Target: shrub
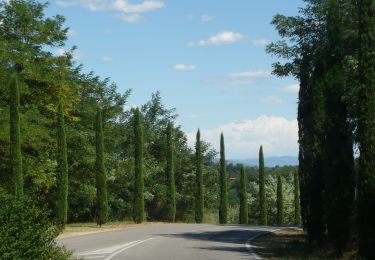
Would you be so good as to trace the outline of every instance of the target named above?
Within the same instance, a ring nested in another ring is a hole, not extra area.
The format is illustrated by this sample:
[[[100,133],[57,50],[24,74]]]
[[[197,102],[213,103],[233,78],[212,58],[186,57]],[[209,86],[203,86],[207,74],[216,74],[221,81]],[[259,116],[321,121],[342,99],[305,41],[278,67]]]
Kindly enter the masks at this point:
[[[58,228],[51,223],[48,218],[48,211],[40,208],[29,199],[25,198],[16,199],[14,196],[8,195],[0,190],[0,240],[0,253],[1,259],[53,259],[57,260],[70,259],[70,253],[56,245],[55,238],[58,234]]]

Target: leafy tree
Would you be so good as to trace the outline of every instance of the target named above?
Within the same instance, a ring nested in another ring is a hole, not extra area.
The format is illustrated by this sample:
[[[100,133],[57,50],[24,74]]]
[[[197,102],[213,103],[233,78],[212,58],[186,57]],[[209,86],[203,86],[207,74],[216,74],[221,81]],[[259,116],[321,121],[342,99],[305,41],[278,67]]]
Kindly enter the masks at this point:
[[[245,170],[244,166],[241,167],[240,180],[240,205],[239,220],[240,224],[248,224],[248,208],[247,189],[247,180],[245,174]]]
[[[264,161],[263,149],[261,145],[259,152],[259,201],[260,201],[259,205],[260,215],[260,219],[259,221],[261,225],[267,225],[267,207],[265,189],[265,180]]]
[[[19,198],[23,196],[24,185],[23,174],[22,156],[21,147],[20,120],[19,110],[20,102],[20,88],[17,74],[14,72],[12,79],[12,84],[10,84],[10,130],[11,152],[11,160],[12,170],[15,182],[15,192],[17,197]]]
[[[374,49],[375,19],[375,6],[373,1],[369,0],[361,0],[357,2],[359,22],[359,53],[358,57],[359,61],[358,74],[359,72],[358,109],[358,128],[357,136],[360,154],[358,165],[358,218],[359,240],[359,252],[360,256],[366,259],[375,259],[375,236],[374,229],[375,203],[375,145],[375,69]]]
[[[196,168],[196,185],[195,206],[195,222],[197,223],[201,223],[203,222],[204,210],[204,198],[203,191],[204,193],[203,177],[202,166],[203,168],[202,161],[202,149],[200,137],[200,130],[197,131],[196,140],[196,156],[195,160]]]
[[[143,128],[142,124],[141,113],[137,107],[134,111],[134,133],[136,144],[135,143],[134,156],[135,161],[134,192],[135,192],[134,197],[134,202],[133,206],[134,214],[134,219],[137,224],[144,222],[144,192],[143,161],[144,161],[143,154],[144,147],[143,146]]]
[[[166,170],[167,174],[167,184],[168,188],[167,197],[167,217],[168,221],[173,222],[175,222],[176,208],[176,193],[175,182],[174,161],[174,155],[173,134],[173,126],[171,122],[169,122],[167,128],[167,143],[168,149],[167,154],[168,152],[167,159],[167,166]]]
[[[57,128],[58,126],[57,135],[58,152],[57,157],[57,193],[56,212],[57,222],[62,230],[67,222],[68,202],[68,174],[67,153],[66,136],[65,132],[64,113],[63,106],[61,103],[58,105],[57,122]]]
[[[293,177],[294,185],[294,224],[295,226],[299,226],[301,225],[300,206],[299,186],[299,184],[298,171],[294,171],[294,179]]]
[[[228,208],[228,202],[227,181],[226,166],[225,155],[225,151],[224,136],[222,132],[220,142],[220,197],[219,216],[219,220],[220,224],[227,224]]]
[[[284,225],[284,202],[283,189],[282,180],[280,175],[278,175],[277,178],[277,224],[280,225]]]
[[[96,220],[98,225],[105,224],[108,220],[108,204],[107,183],[107,178],[105,170],[104,161],[104,144],[103,127],[103,123],[102,112],[100,108],[97,108],[96,123],[96,175],[97,197],[97,215]]]

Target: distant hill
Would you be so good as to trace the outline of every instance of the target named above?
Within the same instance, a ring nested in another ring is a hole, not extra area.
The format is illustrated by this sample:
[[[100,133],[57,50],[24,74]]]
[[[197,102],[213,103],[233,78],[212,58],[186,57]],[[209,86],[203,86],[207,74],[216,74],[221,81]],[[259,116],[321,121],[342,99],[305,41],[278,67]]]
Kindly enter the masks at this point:
[[[283,166],[294,166],[298,165],[298,159],[297,157],[289,156],[282,156],[280,157],[271,157],[265,158],[265,165],[266,167]],[[230,159],[226,161],[229,163],[238,164],[236,163],[243,164],[246,166],[258,166],[259,161],[257,160],[259,159],[242,159],[244,160],[236,159]]]

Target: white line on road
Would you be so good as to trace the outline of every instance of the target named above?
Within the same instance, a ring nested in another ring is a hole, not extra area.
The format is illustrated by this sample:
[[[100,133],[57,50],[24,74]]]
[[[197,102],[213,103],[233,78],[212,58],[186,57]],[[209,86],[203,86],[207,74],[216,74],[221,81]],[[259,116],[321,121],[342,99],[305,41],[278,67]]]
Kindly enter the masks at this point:
[[[110,260],[117,255],[128,249],[133,247],[150,240],[154,238],[147,238],[149,239],[135,241],[135,243],[133,243],[122,248],[117,250],[118,251],[113,252],[113,253],[104,259],[105,260]]]

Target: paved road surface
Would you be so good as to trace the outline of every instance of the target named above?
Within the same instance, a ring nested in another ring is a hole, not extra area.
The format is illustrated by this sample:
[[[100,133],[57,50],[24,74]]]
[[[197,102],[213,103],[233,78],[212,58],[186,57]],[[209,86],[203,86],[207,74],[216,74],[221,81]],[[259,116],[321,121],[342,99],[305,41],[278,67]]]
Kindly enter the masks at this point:
[[[106,232],[90,234],[60,239],[58,242],[65,245],[69,249],[74,251],[74,255],[84,259],[115,260],[123,259],[128,260],[170,260],[221,259],[225,260],[234,259],[258,259],[251,251],[251,248],[246,247],[246,242],[250,239],[262,233],[275,229],[271,227],[260,227],[241,225],[219,225],[197,224],[162,224],[155,225],[138,227]]]

